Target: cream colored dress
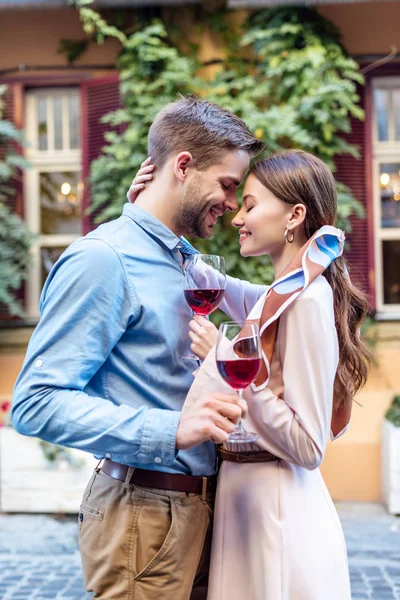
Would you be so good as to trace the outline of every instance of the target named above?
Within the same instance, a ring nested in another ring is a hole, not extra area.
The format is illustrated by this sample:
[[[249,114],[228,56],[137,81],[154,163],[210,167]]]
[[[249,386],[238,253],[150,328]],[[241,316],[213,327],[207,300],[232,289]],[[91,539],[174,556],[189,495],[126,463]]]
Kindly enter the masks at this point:
[[[338,344],[334,320],[332,291],[325,277],[319,276],[293,303],[281,316],[271,369],[271,378],[267,388],[256,392],[250,387],[245,392],[250,414],[244,421],[245,428],[260,434],[259,445],[249,444],[246,449],[265,448],[280,459],[271,463],[240,464],[223,461],[219,474],[216,504],[208,600],[351,600],[346,548],[341,524],[318,467],[324,455],[330,429],[334,380],[338,362]],[[207,390],[231,391],[218,374],[215,364],[215,349],[208,355],[193,384],[188,400],[193,400]],[[236,319],[245,318],[250,297],[254,299],[255,287],[247,295],[244,288],[228,295],[228,305],[223,308]],[[264,294],[255,305],[249,317],[258,318],[264,300]]]

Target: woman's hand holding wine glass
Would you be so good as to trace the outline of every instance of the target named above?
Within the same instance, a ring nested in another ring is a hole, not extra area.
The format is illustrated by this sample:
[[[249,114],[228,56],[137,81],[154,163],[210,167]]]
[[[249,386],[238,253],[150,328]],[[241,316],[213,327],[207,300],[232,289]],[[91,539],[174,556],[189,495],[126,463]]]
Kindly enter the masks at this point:
[[[191,340],[190,350],[202,360],[204,360],[213,346],[216,344],[218,336],[218,330],[213,323],[204,317],[195,315],[193,319],[189,324],[189,336]]]

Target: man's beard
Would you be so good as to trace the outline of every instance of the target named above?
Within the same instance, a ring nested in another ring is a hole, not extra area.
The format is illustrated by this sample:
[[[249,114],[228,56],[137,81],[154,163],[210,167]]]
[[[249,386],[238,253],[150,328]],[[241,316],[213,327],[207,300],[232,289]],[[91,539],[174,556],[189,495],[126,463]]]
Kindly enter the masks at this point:
[[[175,220],[178,229],[185,232],[185,234],[206,239],[212,236],[212,228],[206,226],[205,221],[210,209],[212,205],[205,204],[204,197],[201,191],[201,176],[197,174],[187,186],[182,203],[179,207],[178,213]]]

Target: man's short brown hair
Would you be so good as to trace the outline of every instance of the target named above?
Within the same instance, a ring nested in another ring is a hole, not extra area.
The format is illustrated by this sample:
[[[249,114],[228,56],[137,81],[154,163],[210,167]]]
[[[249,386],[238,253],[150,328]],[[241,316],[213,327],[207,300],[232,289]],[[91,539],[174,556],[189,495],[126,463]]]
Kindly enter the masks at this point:
[[[171,154],[187,151],[193,155],[194,165],[198,170],[204,170],[216,162],[222,151],[237,150],[243,150],[251,156],[257,156],[264,148],[263,142],[255,137],[241,119],[229,111],[215,104],[191,95],[187,97],[183,97],[167,106],[159,112],[150,128],[148,138],[148,153],[157,168],[162,168]]]

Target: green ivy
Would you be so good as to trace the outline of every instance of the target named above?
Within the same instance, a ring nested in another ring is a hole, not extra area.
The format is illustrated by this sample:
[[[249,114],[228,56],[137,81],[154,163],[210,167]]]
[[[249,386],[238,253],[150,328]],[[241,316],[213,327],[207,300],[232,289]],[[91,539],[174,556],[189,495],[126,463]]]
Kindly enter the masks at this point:
[[[30,260],[30,255],[29,251],[33,238],[22,219],[8,208],[9,204],[15,191],[12,181],[18,174],[19,169],[26,168],[28,163],[15,151],[15,144],[23,144],[23,138],[22,133],[14,127],[12,123],[3,119],[4,103],[4,96],[7,90],[7,86],[0,86],[0,146],[2,150],[0,157],[0,285],[0,303],[6,306],[11,314],[23,316],[23,309],[21,303],[16,299],[16,294],[27,275],[27,270]]]
[[[385,415],[385,419],[387,420],[397,427],[400,427],[400,396],[396,395],[393,399],[391,405],[387,411]]]
[[[58,47],[57,54],[64,54],[67,60],[68,64],[73,64],[87,49],[89,44],[89,40],[85,39],[81,40],[61,39]]]
[[[73,5],[78,9],[84,32],[89,35],[92,35],[98,44],[104,43],[104,39],[110,37],[117,39],[123,45],[125,44],[127,39],[124,33],[115,26],[109,25],[106,20],[102,18],[100,14],[90,8],[94,0],[69,0],[69,4]]]
[[[167,103],[175,100],[179,93],[196,93],[227,108],[244,119],[256,136],[263,139],[269,152],[286,148],[300,148],[317,154],[334,169],[334,156],[344,153],[357,157],[357,148],[347,143],[340,134],[350,132],[350,118],[363,119],[364,114],[358,103],[357,86],[364,82],[357,63],[348,56],[340,43],[339,33],[332,24],[310,8],[285,7],[252,13],[240,32],[234,32],[229,25],[228,11],[213,12],[209,17],[209,26],[225,36],[225,58],[212,82],[196,76],[199,63],[196,58],[185,56],[171,40],[162,22],[157,21],[119,39],[123,48],[117,64],[120,76],[123,107],[102,120],[125,130],[108,132],[102,156],[92,163],[90,182],[92,210],[101,208],[99,222],[119,215],[132,179],[147,154],[147,133],[154,116]],[[225,218],[210,241],[196,240],[195,244],[202,252],[225,255],[229,274],[261,283],[270,283],[274,273],[268,258],[260,257],[243,260],[239,255],[237,235],[230,225],[230,218]],[[339,207],[337,225],[347,231],[351,230],[350,215],[364,216],[362,206],[345,186],[338,183]],[[108,35],[109,27],[88,6],[92,0],[82,0],[86,6],[80,12],[84,22],[91,24],[91,31],[102,31],[101,39]]]

